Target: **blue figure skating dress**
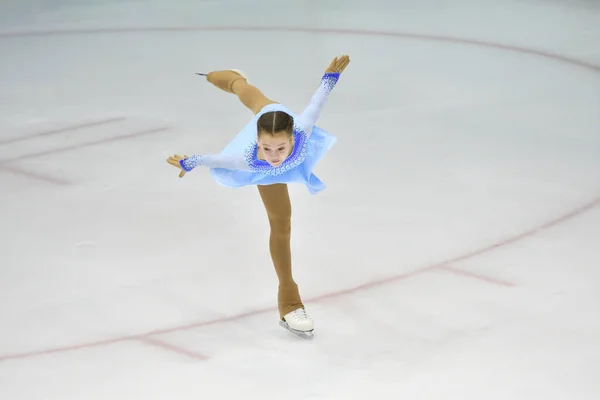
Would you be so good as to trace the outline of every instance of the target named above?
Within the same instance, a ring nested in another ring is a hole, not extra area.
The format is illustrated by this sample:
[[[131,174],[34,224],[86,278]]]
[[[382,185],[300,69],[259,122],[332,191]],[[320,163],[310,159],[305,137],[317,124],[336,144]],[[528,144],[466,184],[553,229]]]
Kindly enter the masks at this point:
[[[180,161],[180,165],[185,171],[189,171],[198,166],[205,166],[209,168],[212,178],[219,184],[226,187],[235,188],[250,185],[267,185],[281,183],[300,183],[305,184],[311,194],[316,194],[325,189],[325,184],[312,172],[317,163],[331,148],[336,140],[334,136],[315,125],[317,120],[329,94],[339,79],[340,73],[325,73],[322,78],[320,83],[309,104],[301,114],[297,115],[281,104],[269,104],[261,109],[220,153],[214,154],[194,155]],[[282,111],[292,116],[294,123],[293,129],[294,145],[292,152],[280,165],[273,167],[268,162],[258,159],[257,126],[257,120],[262,114],[272,111]]]

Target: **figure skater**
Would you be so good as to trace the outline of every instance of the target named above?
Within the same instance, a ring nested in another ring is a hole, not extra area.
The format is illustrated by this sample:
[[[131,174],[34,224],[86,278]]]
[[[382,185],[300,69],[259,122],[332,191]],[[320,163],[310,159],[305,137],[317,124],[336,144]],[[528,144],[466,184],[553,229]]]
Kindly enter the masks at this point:
[[[253,118],[220,153],[188,156],[175,155],[168,158],[168,163],[180,169],[179,178],[198,166],[208,167],[212,177],[220,185],[233,188],[250,185],[256,185],[266,210],[270,226],[269,249],[279,282],[278,291],[278,306],[281,326],[300,336],[312,338],[314,323],[305,310],[297,284],[293,279],[290,247],[291,231],[291,206],[287,183],[304,183],[311,194],[316,194],[325,189],[325,185],[312,172],[316,164],[329,150],[336,141],[335,137],[315,125],[328,96],[350,61],[347,55],[334,58],[323,75],[319,86],[301,115],[296,115],[284,106],[268,98],[256,87],[248,83],[246,74],[238,70],[214,71],[204,75],[209,82],[220,89],[238,96],[239,100],[255,114]]]

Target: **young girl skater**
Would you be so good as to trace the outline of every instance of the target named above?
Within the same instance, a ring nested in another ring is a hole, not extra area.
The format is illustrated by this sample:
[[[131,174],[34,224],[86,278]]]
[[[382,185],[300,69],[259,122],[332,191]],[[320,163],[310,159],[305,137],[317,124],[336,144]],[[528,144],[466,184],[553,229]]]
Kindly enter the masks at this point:
[[[180,169],[179,178],[198,166],[208,167],[214,180],[221,185],[234,188],[249,185],[256,185],[266,210],[270,226],[270,253],[279,282],[278,291],[278,306],[281,326],[300,336],[312,338],[314,323],[306,312],[300,296],[298,286],[293,278],[290,247],[291,229],[291,206],[287,183],[303,183],[312,195],[325,189],[325,185],[312,172],[316,164],[329,150],[335,142],[335,137],[315,125],[328,96],[350,61],[347,54],[333,59],[322,77],[321,82],[308,105],[301,114],[296,115],[284,106],[267,98],[259,89],[249,84],[244,73],[237,70],[216,71],[204,74],[209,82],[220,89],[238,96],[239,100],[256,115],[219,154],[194,155],[190,157],[176,154],[168,158],[168,163]]]

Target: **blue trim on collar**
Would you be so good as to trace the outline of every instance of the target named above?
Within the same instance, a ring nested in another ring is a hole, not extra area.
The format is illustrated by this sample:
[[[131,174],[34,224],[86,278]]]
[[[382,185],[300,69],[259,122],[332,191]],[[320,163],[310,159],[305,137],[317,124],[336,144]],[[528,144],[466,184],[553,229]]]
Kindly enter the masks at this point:
[[[281,175],[303,163],[307,155],[307,134],[296,125],[294,127],[293,134],[295,142],[292,152],[280,166],[273,167],[266,161],[258,159],[257,155],[258,151],[258,144],[256,140],[249,146],[245,152],[245,158],[247,163],[252,171],[261,173],[272,176]]]

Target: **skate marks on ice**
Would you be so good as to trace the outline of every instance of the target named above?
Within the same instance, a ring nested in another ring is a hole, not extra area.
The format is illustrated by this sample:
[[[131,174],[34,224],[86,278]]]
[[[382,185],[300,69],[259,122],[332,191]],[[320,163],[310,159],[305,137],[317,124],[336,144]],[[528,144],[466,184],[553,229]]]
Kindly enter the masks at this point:
[[[382,284],[386,284],[400,280],[397,275],[396,277],[387,278],[379,282],[369,282],[363,285],[356,287],[343,290],[333,294],[324,295],[323,299],[349,294],[359,290],[366,289]],[[489,251],[496,247],[499,247],[521,239],[525,236],[519,235],[508,241],[485,248],[476,251],[447,261],[448,262],[457,262]],[[222,322],[226,319],[230,320],[233,319],[242,318],[250,314],[254,315],[263,311],[257,309],[257,312],[252,312],[235,315],[230,317],[222,318],[218,320],[200,322],[192,324],[190,329],[214,323]],[[113,341],[100,341],[102,342],[89,343],[88,346],[102,345],[110,343]],[[448,266],[442,266],[438,269],[442,269],[455,273],[457,272],[455,268],[450,269]],[[179,326],[168,330],[175,331],[179,331],[185,329],[185,327]],[[67,347],[60,349],[54,349],[57,351],[66,351]],[[32,356],[37,354],[32,353],[32,354],[26,356]],[[2,155],[0,153],[0,160],[2,159]],[[562,60],[564,61],[571,62],[568,60]],[[575,212],[579,213],[580,209]],[[529,233],[524,234],[529,236]],[[596,70],[600,70],[595,67]],[[84,147],[88,146],[84,144]],[[553,56],[552,58],[557,58]]]
[[[600,205],[600,196],[589,202],[547,222],[522,233],[458,256],[404,273],[369,282],[349,288],[324,294],[307,299],[306,303],[318,303],[362,291],[403,281],[428,272],[438,270],[458,262],[468,260],[510,245],[535,235],[544,230],[554,227],[594,209]],[[223,325],[230,323],[240,324],[242,320],[247,320],[250,327],[256,323],[257,327],[247,328],[254,332],[265,322],[254,318],[267,313],[276,312],[277,307],[264,307],[235,314],[181,325],[168,328],[157,329],[139,334],[117,337],[109,339],[43,349],[38,349],[26,352],[4,354],[0,354],[0,362],[37,357],[57,353],[62,353],[104,346],[149,336],[171,334],[182,334],[187,331]],[[217,337],[222,340],[222,334],[218,333]],[[454,265],[451,270],[456,271]]]
[[[231,32],[264,33],[272,32],[279,33],[317,33],[323,35],[339,35],[404,39],[435,42],[460,44],[477,47],[490,48],[498,50],[529,55],[569,64],[600,73],[600,66],[587,60],[573,57],[541,49],[532,48],[508,43],[466,37],[438,34],[428,34],[424,33],[354,28],[328,28],[306,27],[272,26],[158,26],[132,27],[109,27],[97,28],[53,29],[0,31],[0,40],[8,40],[20,38],[58,36],[71,36],[117,34],[146,33],[159,32],[163,33],[182,32]],[[206,73],[196,72],[197,75],[206,76]]]
[[[100,118],[84,122],[64,123],[50,120],[35,124],[42,128],[32,133],[12,134],[7,137],[0,137],[0,173],[9,174],[59,186],[68,186],[74,184],[73,180],[66,179],[62,176],[65,170],[73,171],[77,168],[69,168],[67,157],[74,159],[78,156],[72,154],[79,150],[132,139],[152,134],[161,133],[171,130],[172,126],[163,122],[150,121],[118,116],[120,117]],[[36,164],[34,170],[40,170],[36,163],[43,162],[46,173],[31,172],[29,168],[16,165],[28,161],[31,165]],[[11,131],[21,130],[30,131],[29,124],[24,123],[22,126],[12,127]],[[58,159],[48,158],[60,153],[70,153]],[[120,131],[123,133],[115,135],[113,131]]]
[[[80,123],[73,125],[62,126],[57,128],[42,130],[34,133],[10,137],[8,138],[0,138],[0,146],[2,146],[13,143],[44,137],[81,130],[98,126],[105,125],[126,120],[126,117],[114,117],[112,118],[108,118],[85,122]]]

